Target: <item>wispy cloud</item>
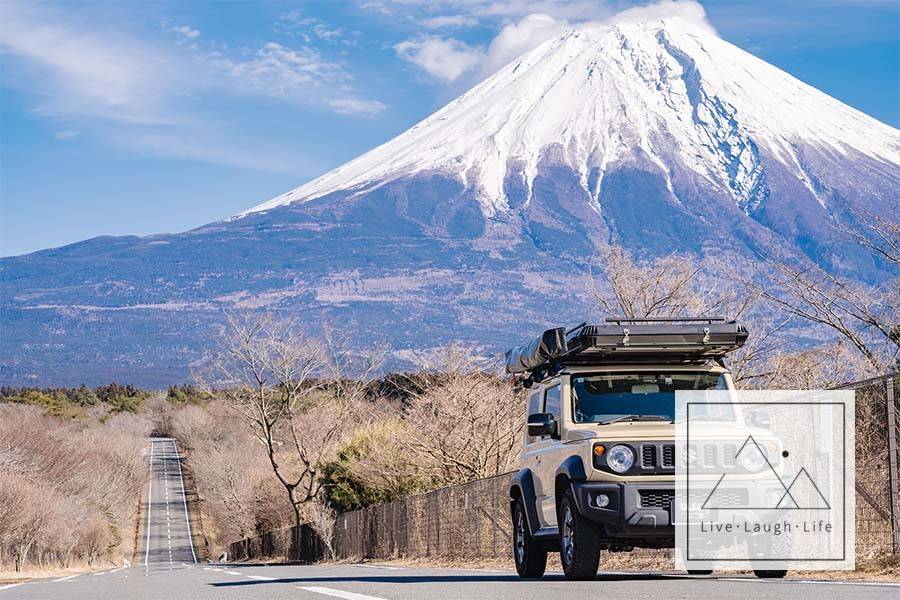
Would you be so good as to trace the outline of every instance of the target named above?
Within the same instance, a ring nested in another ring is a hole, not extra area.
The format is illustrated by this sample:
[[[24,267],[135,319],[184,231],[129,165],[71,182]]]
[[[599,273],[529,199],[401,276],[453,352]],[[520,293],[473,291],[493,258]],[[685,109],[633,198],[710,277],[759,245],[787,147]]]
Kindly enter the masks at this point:
[[[376,100],[367,100],[349,97],[337,98],[329,102],[329,106],[336,112],[340,114],[351,115],[356,115],[370,117],[378,115],[388,108],[386,104]]]
[[[10,79],[10,84],[30,87],[36,99],[35,112],[53,117],[79,117],[84,116],[136,123],[155,123],[168,122],[170,117],[164,107],[166,90],[179,79],[177,62],[169,55],[129,37],[112,33],[105,34],[86,28],[79,28],[54,15],[41,12],[30,6],[5,1],[0,26],[0,51],[19,60],[10,63],[17,76]]]
[[[185,25],[184,25],[173,28],[172,31],[180,34],[189,40],[194,40],[198,38],[200,34],[199,30],[197,30]]]
[[[464,15],[442,15],[434,17],[422,19],[418,22],[429,29],[459,28],[468,27],[473,27],[479,24],[478,19],[472,16]]]
[[[74,16],[48,6],[4,1],[0,29],[0,53],[4,54],[4,86],[12,86],[31,97],[33,111],[57,124],[56,139],[70,139],[80,133],[165,156],[278,171],[289,169],[280,159],[267,158],[264,148],[250,154],[242,149],[244,142],[215,135],[230,123],[212,121],[207,107],[218,98],[255,96],[313,111],[319,110],[342,115],[369,117],[387,109],[382,102],[365,97],[354,89],[352,72],[341,60],[328,57],[310,44],[288,45],[268,40],[254,47],[232,47],[201,38],[199,29],[186,24],[164,25],[156,32],[139,34],[81,15]],[[338,34],[319,29],[322,40]]]
[[[301,37],[308,44],[316,39],[331,43],[339,43],[345,45],[356,45],[355,37],[360,33],[356,31],[348,31],[339,27],[335,27],[316,17],[307,16],[299,10],[292,10],[281,15],[275,25],[275,31],[293,36]]]
[[[58,140],[67,140],[72,139],[80,135],[80,131],[76,130],[62,130],[54,133],[54,138]]]

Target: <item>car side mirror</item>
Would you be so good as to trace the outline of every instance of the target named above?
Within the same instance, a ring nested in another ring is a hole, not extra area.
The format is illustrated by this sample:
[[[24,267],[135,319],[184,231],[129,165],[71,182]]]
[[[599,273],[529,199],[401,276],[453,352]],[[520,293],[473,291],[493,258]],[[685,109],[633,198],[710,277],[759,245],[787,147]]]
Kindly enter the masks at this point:
[[[552,413],[536,413],[528,416],[527,426],[528,428],[528,435],[534,437],[538,437],[547,435],[555,437],[558,429],[556,421]]]

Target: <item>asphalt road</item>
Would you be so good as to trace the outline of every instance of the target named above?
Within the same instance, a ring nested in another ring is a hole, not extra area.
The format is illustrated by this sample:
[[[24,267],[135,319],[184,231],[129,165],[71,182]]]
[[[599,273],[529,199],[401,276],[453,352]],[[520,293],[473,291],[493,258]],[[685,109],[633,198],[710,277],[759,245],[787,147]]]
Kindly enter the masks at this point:
[[[192,541],[180,460],[176,443],[172,438],[152,438],[150,448],[150,462],[151,476],[148,492],[148,503],[147,520],[144,525],[142,565],[147,569],[171,569],[183,563],[195,564],[197,560]]]
[[[348,600],[474,600],[585,599],[596,600],[601,597],[628,599],[656,598],[702,600],[744,600],[749,597],[800,600],[823,600],[846,598],[861,600],[900,597],[900,583],[886,584],[841,582],[761,581],[751,577],[696,577],[657,573],[602,573],[591,582],[568,582],[557,572],[541,580],[521,581],[513,571],[479,570],[422,569],[373,564],[331,564],[306,566],[276,565],[197,564],[191,541],[178,455],[173,439],[152,440],[152,478],[147,492],[150,508],[139,563],[126,568],[12,585],[0,585],[0,599],[45,600],[207,600],[211,599],[322,600],[341,598]]]
[[[207,600],[211,599],[322,600],[341,598],[348,600],[462,600],[479,599],[502,600],[558,599],[575,600],[609,597],[620,599],[678,599],[745,600],[751,598],[805,600],[851,599],[856,600],[900,598],[900,584],[851,583],[847,582],[819,583],[792,580],[762,581],[752,578],[702,577],[633,573],[606,573],[589,582],[568,582],[558,574],[552,574],[539,581],[522,581],[512,572],[399,568],[392,566],[346,564],[303,566],[221,565],[195,565],[186,563],[164,568],[146,568],[139,566],[98,574],[87,574],[60,580],[33,582],[0,590],[0,599],[124,600],[128,599]]]

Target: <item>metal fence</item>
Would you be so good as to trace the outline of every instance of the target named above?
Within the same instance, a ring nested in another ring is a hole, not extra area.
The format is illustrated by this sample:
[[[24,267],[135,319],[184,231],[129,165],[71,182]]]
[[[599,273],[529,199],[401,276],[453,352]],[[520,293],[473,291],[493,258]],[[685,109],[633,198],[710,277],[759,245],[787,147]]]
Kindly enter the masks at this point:
[[[857,558],[866,558],[882,554],[900,554],[900,468],[900,449],[897,444],[900,433],[898,414],[900,407],[900,373],[893,373],[878,378],[846,384],[839,389],[853,389],[856,393],[856,550]]]
[[[454,559],[511,558],[509,504],[508,492],[513,474],[508,473],[486,479],[440,489],[427,493],[338,515],[335,527],[333,544],[335,558],[365,558],[384,559],[401,557]],[[856,390],[856,552],[859,559],[885,554],[900,554],[900,483],[898,438],[900,434],[898,419],[900,374],[893,374],[840,387]],[[299,532],[293,528],[269,533],[232,544],[230,554],[235,559],[275,557],[311,562],[323,557],[323,546],[307,525]],[[671,552],[645,550],[634,553],[629,559],[636,566],[670,560]]]

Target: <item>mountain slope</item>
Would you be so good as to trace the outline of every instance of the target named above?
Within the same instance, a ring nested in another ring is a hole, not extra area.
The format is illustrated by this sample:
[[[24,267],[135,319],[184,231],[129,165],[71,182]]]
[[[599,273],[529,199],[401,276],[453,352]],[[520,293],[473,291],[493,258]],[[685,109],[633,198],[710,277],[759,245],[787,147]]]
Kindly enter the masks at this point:
[[[611,240],[645,256],[687,251],[711,263],[725,256],[757,261],[773,250],[808,258],[827,270],[871,282],[895,276],[886,264],[835,234],[835,226],[854,226],[858,213],[900,214],[900,133],[846,106],[718,38],[676,20],[569,32],[536,48],[397,138],[308,184],[229,219],[180,234],[98,239],[0,261],[1,381],[93,382],[113,377],[153,385],[182,380],[216,333],[223,309],[260,309],[299,315],[314,332],[323,322],[359,332],[360,347],[385,340],[395,349],[395,365],[428,348],[456,339],[483,344],[495,352],[538,328],[595,316],[586,278],[595,249]]]

